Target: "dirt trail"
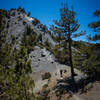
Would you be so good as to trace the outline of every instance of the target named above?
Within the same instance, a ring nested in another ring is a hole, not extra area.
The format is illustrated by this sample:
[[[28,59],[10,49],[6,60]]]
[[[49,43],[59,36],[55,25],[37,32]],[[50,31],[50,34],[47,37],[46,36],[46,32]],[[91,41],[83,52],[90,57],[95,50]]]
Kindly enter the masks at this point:
[[[73,95],[73,100],[84,100],[82,99],[78,96],[77,95]]]

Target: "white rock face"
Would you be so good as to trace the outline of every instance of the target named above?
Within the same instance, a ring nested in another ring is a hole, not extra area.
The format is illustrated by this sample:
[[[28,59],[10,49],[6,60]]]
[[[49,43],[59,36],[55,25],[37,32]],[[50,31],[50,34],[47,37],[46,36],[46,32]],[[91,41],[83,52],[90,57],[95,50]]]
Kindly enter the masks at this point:
[[[30,58],[32,61],[32,67],[34,72],[38,72],[42,70],[48,72],[54,72],[56,69],[57,71],[56,66],[54,59],[55,59],[53,55],[48,51],[44,48],[42,49],[38,47],[38,49],[36,46],[35,50],[30,53]]]
[[[26,14],[25,16],[25,20],[26,19],[31,22],[35,19],[31,17],[28,17]]]
[[[49,33],[48,34],[48,29],[46,28],[45,27],[43,24],[41,24],[39,20],[35,18],[33,18],[29,16],[28,16],[24,13],[20,11],[20,12],[16,10],[11,10],[13,11],[9,11],[10,17],[11,18],[6,18],[6,24],[5,31],[7,28],[8,34],[7,38],[8,37],[9,39],[12,34],[18,41],[21,41],[21,39],[23,35],[26,30],[26,27],[27,25],[31,27],[34,31],[34,33],[35,31],[37,35],[42,34],[42,38],[43,42],[42,40],[43,44],[47,39],[53,47],[55,45],[55,41],[53,41],[53,40]]]
[[[34,89],[34,92],[36,92],[40,90],[41,90],[43,85],[48,83],[48,80],[42,80],[42,77],[41,76],[46,72],[50,72],[53,79],[54,78],[61,78],[60,71],[61,70],[63,70],[63,77],[65,75],[66,77],[70,77],[71,73],[70,71],[70,67],[66,65],[60,64],[59,63],[55,61],[55,57],[47,50],[45,48],[41,49],[40,47],[36,46],[35,45],[35,50],[30,53],[29,55],[32,62],[32,69],[33,73],[32,74],[32,78],[33,78],[36,85]],[[81,72],[75,69],[75,72],[79,75],[75,77],[76,81],[80,79],[83,75]],[[66,72],[65,74],[64,72],[65,70]]]

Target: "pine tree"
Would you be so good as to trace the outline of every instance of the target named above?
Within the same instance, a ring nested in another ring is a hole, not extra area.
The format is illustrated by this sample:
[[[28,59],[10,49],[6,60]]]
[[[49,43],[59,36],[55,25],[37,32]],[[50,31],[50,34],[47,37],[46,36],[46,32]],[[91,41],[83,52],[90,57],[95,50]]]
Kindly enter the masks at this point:
[[[31,100],[29,99],[35,100],[35,97],[33,93],[34,84],[34,80],[32,80],[32,79],[29,74],[30,74],[31,70],[31,63],[29,59],[28,58],[27,50],[24,48],[20,48],[22,49],[13,52],[11,47],[9,45],[5,44],[3,48],[1,49],[0,56],[0,100],[21,100],[19,99],[26,100]]]
[[[80,25],[79,26],[78,21],[75,17],[76,14],[75,13],[73,10],[73,8],[69,9],[67,5],[65,3],[62,8],[60,10],[60,19],[58,22],[56,19],[55,24],[57,25],[53,26],[52,30],[53,28],[53,33],[54,31],[57,35],[57,33],[62,34],[59,36],[61,36],[66,40],[64,41],[68,41],[69,56],[71,70],[71,74],[73,81],[74,79],[74,75],[75,75],[73,66],[72,57],[72,47],[71,49],[72,45],[72,39],[77,37],[80,36],[84,35],[84,32],[79,32],[81,33],[75,34],[75,33],[78,29]]]
[[[76,68],[78,68],[83,72],[87,74],[88,76],[93,77],[96,79],[100,77],[100,43],[87,43],[87,45],[80,46],[79,53],[76,53],[75,57],[74,55],[74,65],[78,67]],[[90,22],[92,23],[88,24],[89,28],[93,29],[93,30],[95,33],[96,34],[91,36],[91,34],[89,34],[88,39],[88,40],[93,41],[97,42],[95,41],[100,40],[100,21],[96,21],[98,22]],[[94,16],[96,17],[100,17],[100,10],[98,10],[94,12]],[[84,42],[83,44],[85,44]]]
[[[93,36],[89,35],[91,36],[88,36],[88,39],[94,41],[100,40],[100,21],[95,21],[97,22],[90,22],[92,23],[88,24],[88,28],[89,26],[92,30],[93,28],[94,33],[95,32],[97,33]],[[96,17],[99,17],[100,19],[100,10],[96,10],[94,13],[95,18]]]

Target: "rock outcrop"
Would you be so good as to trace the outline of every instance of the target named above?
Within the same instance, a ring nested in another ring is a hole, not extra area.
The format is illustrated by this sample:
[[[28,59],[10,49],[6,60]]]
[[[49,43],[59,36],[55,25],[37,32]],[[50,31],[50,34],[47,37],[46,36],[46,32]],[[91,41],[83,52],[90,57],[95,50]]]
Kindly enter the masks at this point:
[[[16,9],[11,9],[11,10],[6,13],[8,13],[8,17],[6,17],[6,25],[5,30],[7,30],[8,34],[7,38],[8,38],[12,35],[13,36],[17,39],[19,44],[21,43],[21,39],[23,35],[26,30],[26,26],[30,26],[32,30],[33,29],[34,31],[34,33],[35,31],[37,35],[41,34],[42,36],[42,38],[43,42],[42,40],[43,44],[47,39],[49,43],[53,46],[55,45],[55,43],[51,37],[46,26],[42,24],[41,23],[39,20],[30,16],[28,16],[22,8],[18,8]]]

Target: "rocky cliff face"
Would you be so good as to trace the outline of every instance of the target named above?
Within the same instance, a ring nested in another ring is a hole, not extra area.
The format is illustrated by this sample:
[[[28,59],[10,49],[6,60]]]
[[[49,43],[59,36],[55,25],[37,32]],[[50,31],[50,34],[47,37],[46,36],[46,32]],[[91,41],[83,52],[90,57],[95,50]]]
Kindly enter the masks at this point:
[[[8,33],[8,37],[7,35],[8,39],[11,35],[14,36],[18,41],[20,45],[20,42],[22,41],[20,41],[23,35],[23,34],[26,30],[26,26],[27,26],[31,27],[34,31],[35,33],[36,31],[37,35],[41,34],[42,35],[42,39],[43,41],[41,42],[45,42],[47,39],[51,44],[52,45],[53,45],[54,47],[55,43],[51,37],[48,31],[47,27],[40,23],[40,21],[35,18],[29,16],[25,13],[24,9],[20,8],[17,9],[12,9],[9,11],[8,12],[8,16],[6,18],[6,24],[5,31],[6,29]]]

